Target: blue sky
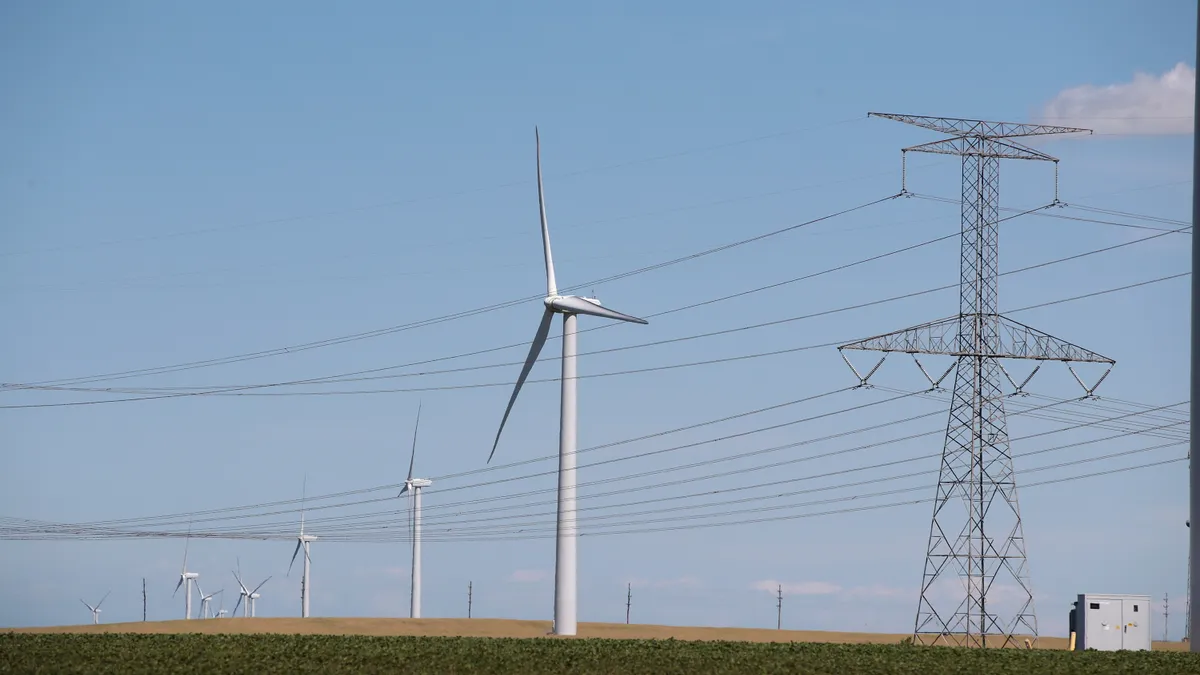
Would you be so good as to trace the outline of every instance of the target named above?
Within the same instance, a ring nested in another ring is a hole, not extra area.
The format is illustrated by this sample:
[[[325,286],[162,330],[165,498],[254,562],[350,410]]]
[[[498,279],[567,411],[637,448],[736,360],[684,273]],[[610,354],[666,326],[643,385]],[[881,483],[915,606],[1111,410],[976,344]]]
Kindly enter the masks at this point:
[[[248,353],[382,328],[538,294],[543,287],[533,176],[533,125],[541,127],[547,200],[560,286],[582,283],[859,205],[899,191],[899,148],[938,138],[932,133],[866,117],[868,110],[1026,121],[1065,110],[1098,135],[1036,144],[1060,158],[1063,202],[1185,220],[1190,210],[1191,138],[1166,74],[1195,66],[1194,3],[1178,2],[962,4],[828,3],[511,3],[501,8],[357,2],[353,11],[320,3],[29,3],[0,7],[0,286],[2,382],[71,378]],[[493,387],[335,396],[196,397],[76,407],[1,410],[0,515],[66,521],[140,517],[297,498],[303,481],[318,495],[403,481],[417,401],[424,402],[418,472],[436,478],[483,467],[509,389]],[[904,632],[911,628],[928,525],[928,505],[725,527],[593,538],[580,542],[580,621],[623,621],[625,585],[633,582],[635,622],[773,627],[772,582],[787,584],[786,627]],[[1069,600],[1078,592],[1171,593],[1173,637],[1180,636],[1186,571],[1186,467],[1177,464],[1028,489],[1020,495],[1043,634],[1063,634]],[[956,231],[957,206],[903,198],[707,258],[585,289],[620,310],[643,316],[829,268]],[[831,347],[709,366],[581,380],[579,446],[586,448],[851,386],[854,379]],[[141,578],[147,577],[150,618],[176,618],[182,602],[170,599],[183,541],[0,542],[0,626],[84,622],[84,606],[111,588],[104,621],[141,619]],[[1187,400],[1187,278],[1012,315],[1119,361],[1100,394],[1157,407]],[[846,271],[658,319],[581,335],[582,352],[705,333],[877,300],[958,280],[953,239]],[[320,349],[112,383],[142,387],[206,386],[293,380],[392,365],[529,341],[540,313],[536,300],[488,314]],[[550,619],[554,543],[539,539],[497,542],[431,541],[425,548],[425,616],[462,616],[468,580],[475,584],[475,615]],[[954,313],[953,290],[782,325],[581,359],[583,375],[657,367],[864,337]],[[406,616],[408,555],[405,543],[319,541],[313,545],[313,614]],[[1000,306],[1010,310],[1188,271],[1189,234],[1169,237],[1003,279]],[[580,481],[665,469],[945,409],[945,400],[908,399],[729,441],[581,470]],[[235,559],[249,578],[274,577],[264,589],[259,615],[298,614],[298,576],[285,577],[291,542],[192,541],[189,560],[205,587],[232,590]],[[1028,216],[1002,226],[1001,269],[1013,269],[1151,235],[1152,231]],[[614,485],[647,485],[727,468],[747,473],[631,495],[662,496],[790,478],[941,451],[938,434],[825,460],[751,472],[768,459],[748,458]],[[497,453],[499,463],[552,455],[557,444],[557,386],[546,382],[524,390]],[[882,389],[847,392],[739,421],[594,453],[610,459],[825,413],[889,397]],[[1002,167],[1002,204],[1027,209],[1054,198],[1051,166],[1011,162]],[[946,198],[959,194],[956,160],[919,154],[909,159],[909,190]],[[512,382],[512,367],[343,385],[342,390]],[[548,477],[451,492],[474,478],[436,480],[425,506],[554,486]],[[1181,446],[1030,475],[1033,481],[1183,456]],[[822,452],[944,427],[942,413],[922,421],[824,443]],[[1058,399],[1079,393],[1066,369],[1047,366],[1034,381],[1033,392]],[[1133,437],[1053,454],[1061,462],[1143,446],[1157,439]],[[919,389],[920,371],[895,358],[875,377],[890,388]],[[1084,429],[1013,444],[1015,454],[1115,433]],[[86,400],[106,395],[8,391],[0,405]],[[520,361],[524,346],[442,365],[453,367]],[[1012,418],[1013,438],[1053,428],[1053,421]],[[1049,457],[1017,460],[1018,471],[1054,462]],[[1077,416],[1119,402],[1101,401],[1073,407]],[[554,466],[544,461],[501,474],[515,476]],[[558,364],[547,359],[533,377],[553,378]],[[1069,208],[1062,215],[1113,219]]]

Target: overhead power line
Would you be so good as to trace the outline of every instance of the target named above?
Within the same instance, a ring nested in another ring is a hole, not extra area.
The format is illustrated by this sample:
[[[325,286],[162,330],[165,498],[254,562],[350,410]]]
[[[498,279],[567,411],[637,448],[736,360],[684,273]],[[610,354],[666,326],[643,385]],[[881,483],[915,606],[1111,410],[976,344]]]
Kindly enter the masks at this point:
[[[302,395],[309,396],[377,394],[511,386],[508,382],[457,385],[453,386],[360,391],[262,393],[256,390],[307,384],[322,384],[461,372],[514,365],[518,362],[371,377],[360,377],[366,374],[464,357],[524,345],[514,344],[417,362],[357,371],[322,377],[269,383],[219,386],[200,390],[179,391],[174,388],[87,388],[26,384],[8,384],[3,387],[8,390],[43,390],[138,394],[127,398],[53,403],[0,406],[0,409],[15,408],[65,407],[207,395],[276,395]],[[620,347],[592,351],[586,354],[609,353],[717,336],[824,316],[921,296],[956,288],[956,283],[824,311],[728,329]],[[1141,238],[1004,272],[1000,276],[1012,275],[1119,249],[1165,236],[1170,233],[1160,233]],[[750,355],[616,373],[649,372],[763,357],[829,346],[825,344]],[[1016,312],[1116,292],[1181,277],[1183,273],[1098,292],[1010,310]],[[824,274],[826,270],[763,287],[659,313],[664,314],[713,303]],[[948,235],[867,259],[871,260],[940,241],[956,235]],[[580,377],[602,377],[613,375],[601,373]]]
[[[31,383],[37,385],[78,384],[176,372],[264,358],[277,355],[293,353],[387,335],[490,312],[542,298],[541,294],[497,303],[472,309],[369,331],[300,344],[225,357],[181,363],[172,365],[113,372],[91,376],[47,380]],[[896,194],[880,198],[822,216],[757,235],[707,249],[694,253],[560,289],[564,294],[687,262],[787,233],[817,223],[870,207],[900,197]]]
[[[529,296],[473,309],[374,330],[289,346],[211,359],[179,363],[171,365],[112,372],[98,375],[38,381],[26,384],[33,385],[79,384],[162,374],[252,360],[341,344],[424,327],[502,309],[540,298],[540,296]],[[600,279],[582,283],[563,290],[567,292],[601,284],[658,269],[740,246],[784,233],[871,206],[901,196],[893,195],[841,211],[753,237],[685,256]],[[946,201],[945,197],[920,196],[937,201]],[[1034,213],[1044,207],[1023,212]]]
[[[253,228],[348,214],[427,201],[442,200],[525,185],[532,185],[535,181],[529,178],[492,185],[385,201],[372,204],[233,224],[119,239],[23,251],[9,251],[0,253],[0,257],[4,257],[89,249],[132,243],[169,239]],[[832,128],[865,119],[860,116],[836,120],[802,128],[771,133],[720,143],[601,165],[550,175],[550,180],[555,180],[687,156],[769,140],[779,139],[787,136]]]
[[[939,414],[935,411],[901,420],[894,420],[861,428],[740,453],[684,465],[679,465],[638,473],[626,473],[619,477],[595,480],[584,483],[584,487],[608,484],[757,456],[835,439],[866,431],[889,427]],[[742,468],[733,472],[726,471],[703,476],[696,476],[659,483],[619,489],[614,492],[587,495],[585,499],[600,498],[609,495],[622,494],[727,477],[734,474],[757,471],[842,455],[875,447],[881,447],[938,433],[934,430],[823,453],[768,464]],[[253,507],[236,507],[229,509],[137,519],[129,519],[77,524],[73,527],[97,528],[145,526],[160,527],[215,520],[202,514],[215,514],[222,512],[244,511]],[[1081,423],[1075,422],[1064,428],[1035,433],[1013,439],[1020,441],[1088,427],[1104,427],[1102,423],[1142,416],[1181,405],[1177,403],[1106,418],[1102,420],[1087,420]],[[593,463],[588,466],[632,460],[727,440],[777,428],[781,425],[771,425],[744,432],[720,437]],[[529,497],[554,491],[548,488],[454,502],[442,502],[430,506],[431,510],[440,511],[481,504]],[[310,519],[313,511],[379,503],[394,503],[393,495],[387,497],[337,504],[314,506],[311,502],[326,499],[323,497],[309,498],[310,524],[341,521],[344,517]],[[515,477],[439,490],[436,497],[453,491],[470,489],[541,476],[545,473],[534,473]],[[294,513],[298,510],[293,508],[264,513],[251,513],[222,517],[218,516],[216,520],[257,518]],[[1068,399],[1016,411],[1013,415],[1036,415],[1037,412],[1073,402]],[[786,423],[783,426],[824,418],[830,415],[858,410],[863,406],[855,406]],[[875,403],[889,403],[921,392],[914,392]],[[294,505],[295,499],[262,506]],[[889,466],[910,460],[894,460],[877,466]],[[1139,434],[1145,430],[1134,429],[1121,435]],[[493,506],[486,510],[493,512],[507,508]],[[1090,443],[1095,441],[1087,441],[1063,447],[1073,447]],[[373,488],[395,490],[396,485]],[[288,531],[295,523],[283,524]],[[1183,423],[1177,420],[1171,425],[1161,426],[1173,426]],[[518,505],[510,508],[522,508],[527,505]],[[1096,440],[1110,440],[1119,436]],[[440,516],[433,515],[432,522]]]

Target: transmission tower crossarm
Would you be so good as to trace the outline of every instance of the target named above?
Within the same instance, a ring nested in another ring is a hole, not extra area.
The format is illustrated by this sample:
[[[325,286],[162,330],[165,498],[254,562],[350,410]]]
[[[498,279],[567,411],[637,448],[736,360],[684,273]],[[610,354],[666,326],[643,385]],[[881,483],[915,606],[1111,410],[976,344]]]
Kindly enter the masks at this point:
[[[977,120],[973,119],[924,116],[902,114],[870,112],[868,116],[892,120],[955,136],[972,136],[992,138],[1007,138],[1078,133],[1092,134],[1092,130],[1088,129],[1049,125]]]
[[[959,357],[978,357],[1090,363],[1114,365],[1114,360],[1021,323],[999,314],[981,314],[980,322],[990,327],[997,339],[987,341],[982,350],[964,349],[960,334],[963,321],[973,321],[976,315],[959,315],[941,319],[839,346],[839,350],[855,350],[940,355]]]
[[[903,153],[914,152],[962,156],[969,155],[1007,159],[1015,159],[1058,162],[1057,158],[1016,142],[999,140],[989,137],[958,136],[953,138],[945,139],[908,147],[903,149]]]

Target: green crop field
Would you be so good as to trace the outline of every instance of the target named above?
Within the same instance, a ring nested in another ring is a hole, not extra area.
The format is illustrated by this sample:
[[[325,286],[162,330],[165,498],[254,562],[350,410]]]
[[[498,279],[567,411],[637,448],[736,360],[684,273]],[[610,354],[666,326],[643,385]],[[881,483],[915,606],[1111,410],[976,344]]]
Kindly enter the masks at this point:
[[[77,634],[7,634],[0,635],[0,673],[121,673],[506,673],[529,675],[548,673],[615,673],[635,675],[727,673],[898,674],[931,675],[967,673],[1025,674],[1036,673],[1103,675],[1111,673],[1153,673],[1163,675],[1200,672],[1200,657],[1185,652],[1075,653],[1052,650],[971,650],[959,648],[801,643],[694,642],[666,640],[553,639],[335,636],[327,635]]]

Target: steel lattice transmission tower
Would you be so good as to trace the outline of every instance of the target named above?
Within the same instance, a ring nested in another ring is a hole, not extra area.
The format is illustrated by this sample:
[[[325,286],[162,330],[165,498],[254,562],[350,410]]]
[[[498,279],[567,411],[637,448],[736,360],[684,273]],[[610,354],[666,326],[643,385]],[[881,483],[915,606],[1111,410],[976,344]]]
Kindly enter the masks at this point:
[[[954,370],[955,380],[930,530],[919,605],[914,628],[914,643],[988,646],[988,636],[999,638],[998,645],[1018,644],[1022,634],[1037,639],[1037,623],[1006,422],[1002,380],[1007,380],[1018,394],[1045,361],[1065,361],[1089,397],[1116,362],[998,314],[999,159],[1019,159],[1055,162],[1057,194],[1057,158],[1011,140],[1015,138],[1089,131],[1066,127],[877,113],[871,114],[951,135],[946,139],[910,147],[901,151],[956,155],[962,157],[960,303],[958,315],[841,346],[839,350],[867,350],[884,352],[878,363],[863,377],[840,351],[863,386],[891,351],[911,354],[934,389]],[[917,354],[955,356],[955,363],[935,381],[920,363]],[[1070,365],[1073,361],[1107,365],[1104,375],[1089,389]],[[1040,362],[1019,385],[1002,366],[1001,359],[1028,359]]]

